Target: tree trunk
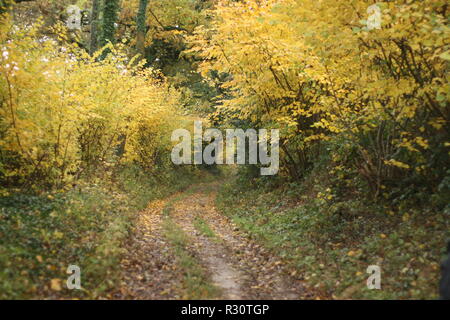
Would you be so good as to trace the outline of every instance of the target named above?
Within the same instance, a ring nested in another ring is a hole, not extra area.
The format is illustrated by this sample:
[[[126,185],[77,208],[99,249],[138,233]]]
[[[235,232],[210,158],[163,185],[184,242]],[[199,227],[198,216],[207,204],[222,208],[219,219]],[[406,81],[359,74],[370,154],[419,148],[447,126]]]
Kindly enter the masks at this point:
[[[103,14],[102,33],[100,41],[100,45],[103,46],[107,44],[108,42],[115,43],[115,25],[118,18],[119,0],[105,0],[103,6]]]
[[[97,50],[98,48],[98,29],[99,25],[100,5],[100,0],[93,0],[91,18],[91,27],[90,42],[89,51],[92,56]]]
[[[140,0],[139,5],[139,9],[137,15],[137,21],[136,19],[137,28],[136,49],[139,54],[143,57],[145,56],[145,47],[146,25],[146,13],[148,2],[148,0]]]

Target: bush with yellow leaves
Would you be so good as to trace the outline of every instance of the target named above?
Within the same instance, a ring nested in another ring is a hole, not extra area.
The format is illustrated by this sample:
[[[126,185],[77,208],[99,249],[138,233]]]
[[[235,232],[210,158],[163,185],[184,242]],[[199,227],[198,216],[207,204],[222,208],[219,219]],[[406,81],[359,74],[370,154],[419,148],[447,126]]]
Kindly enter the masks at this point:
[[[178,94],[171,90],[159,74],[150,69],[144,69],[141,63],[127,57],[121,45],[107,48],[110,53],[105,59],[101,59],[102,51],[91,57],[84,51],[66,43],[63,28],[57,26],[53,29],[59,36],[58,41],[44,36],[39,31],[39,23],[25,30],[16,30],[9,22],[9,17],[4,17],[0,29],[0,179],[3,186],[31,187],[36,186],[61,187],[82,174],[89,172],[100,165],[118,163],[119,157],[125,162],[135,162],[146,167],[162,162],[162,153],[169,152],[170,143],[161,138],[162,132],[168,132],[170,123],[174,125],[173,116]]]
[[[293,177],[299,177],[316,162],[319,154],[328,153],[337,165],[345,165],[365,179],[376,195],[384,183],[400,181],[414,174],[418,179],[436,187],[449,168],[448,154],[449,120],[449,91],[448,74],[450,30],[447,23],[448,8],[446,0],[378,2],[376,6],[381,18],[380,28],[373,28],[370,23],[373,13],[368,7],[374,3],[361,0],[274,0],[266,1],[250,0],[238,1],[220,1],[213,13],[214,19],[210,28],[198,28],[195,36],[191,38],[191,52],[196,52],[205,59],[200,67],[206,77],[213,71],[230,75],[222,85],[227,94],[218,112],[224,111],[250,122],[254,126],[278,125],[282,130],[283,171]]]

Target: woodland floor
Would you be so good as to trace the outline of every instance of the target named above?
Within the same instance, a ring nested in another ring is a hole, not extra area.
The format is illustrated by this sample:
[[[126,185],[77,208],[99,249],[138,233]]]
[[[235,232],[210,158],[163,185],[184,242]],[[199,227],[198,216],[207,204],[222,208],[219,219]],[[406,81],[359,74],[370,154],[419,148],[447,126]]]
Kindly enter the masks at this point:
[[[142,211],[134,227],[133,236],[129,239],[125,256],[122,262],[122,287],[114,296],[119,299],[314,299],[314,294],[306,286],[299,276],[287,270],[283,262],[255,242],[249,239],[230,221],[216,210],[214,202],[220,182],[196,184],[185,191],[174,195],[166,199],[150,203],[146,210]]]

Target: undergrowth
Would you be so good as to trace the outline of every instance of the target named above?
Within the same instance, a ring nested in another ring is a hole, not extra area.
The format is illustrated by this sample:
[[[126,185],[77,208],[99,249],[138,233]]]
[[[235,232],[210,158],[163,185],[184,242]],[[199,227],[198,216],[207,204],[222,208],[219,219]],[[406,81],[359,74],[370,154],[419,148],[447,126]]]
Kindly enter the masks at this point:
[[[412,207],[401,203],[397,206],[381,201],[369,201],[359,190],[340,190],[339,183],[330,178],[330,174],[323,170],[316,170],[301,183],[280,183],[274,179],[267,183],[262,179],[248,180],[244,175],[223,185],[217,200],[218,208],[227,215],[252,237],[258,240],[288,262],[304,280],[316,288],[327,298],[378,299],[436,299],[440,270],[439,265],[445,250],[445,239],[450,236],[450,224],[447,210],[439,210],[427,205]],[[377,265],[381,267],[381,290],[369,290],[365,284],[369,276],[366,272],[368,265]]]
[[[152,200],[162,197],[186,187],[193,179],[193,173],[180,170],[157,175],[150,175],[135,167],[124,167],[106,178],[101,175],[88,177],[89,182],[79,181],[70,191],[51,192],[32,194],[22,191],[0,199],[0,299],[67,298],[104,298],[119,283],[119,264],[123,251],[122,244],[128,235],[134,216]],[[66,272],[69,265],[78,265],[81,270],[81,290],[68,290],[65,282],[69,276]]]

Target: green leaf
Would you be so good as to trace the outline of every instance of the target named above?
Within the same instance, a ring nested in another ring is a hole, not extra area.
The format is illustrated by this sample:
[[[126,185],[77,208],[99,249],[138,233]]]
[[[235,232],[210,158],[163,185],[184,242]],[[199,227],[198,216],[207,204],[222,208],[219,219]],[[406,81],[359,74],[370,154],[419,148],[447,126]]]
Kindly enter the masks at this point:
[[[448,61],[450,60],[450,51],[447,51],[445,52],[438,56],[442,59]]]

